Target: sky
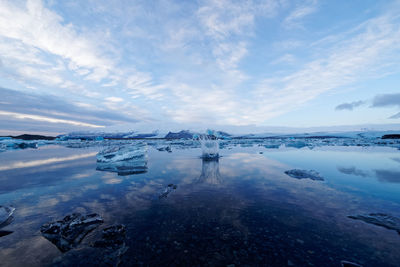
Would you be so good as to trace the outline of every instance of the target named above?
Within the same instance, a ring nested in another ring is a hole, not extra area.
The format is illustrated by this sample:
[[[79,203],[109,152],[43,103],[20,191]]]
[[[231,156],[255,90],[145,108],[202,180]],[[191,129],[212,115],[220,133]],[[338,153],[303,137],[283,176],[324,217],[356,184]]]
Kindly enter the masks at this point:
[[[220,129],[267,129],[271,127],[320,127],[385,124],[400,130],[400,1],[379,0],[304,0],[300,1],[278,0],[231,1],[225,0],[176,1],[170,0],[139,1],[131,0],[65,0],[61,1],[49,0],[0,0],[0,134],[35,133],[62,133],[80,130],[92,131],[138,130],[211,128]]]

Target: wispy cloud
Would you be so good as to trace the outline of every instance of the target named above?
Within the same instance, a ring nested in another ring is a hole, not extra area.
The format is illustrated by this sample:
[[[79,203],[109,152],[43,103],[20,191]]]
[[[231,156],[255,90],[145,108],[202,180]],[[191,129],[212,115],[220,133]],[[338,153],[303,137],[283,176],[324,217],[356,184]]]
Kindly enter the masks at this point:
[[[335,110],[353,110],[353,109],[362,105],[366,103],[363,101],[353,101],[355,102],[348,103],[344,103],[339,105],[335,107]]]
[[[308,16],[317,11],[317,4],[318,4],[317,0],[313,0],[309,1],[306,1],[294,9],[285,19],[282,25],[286,28],[301,28],[303,27],[302,20],[303,19]]]

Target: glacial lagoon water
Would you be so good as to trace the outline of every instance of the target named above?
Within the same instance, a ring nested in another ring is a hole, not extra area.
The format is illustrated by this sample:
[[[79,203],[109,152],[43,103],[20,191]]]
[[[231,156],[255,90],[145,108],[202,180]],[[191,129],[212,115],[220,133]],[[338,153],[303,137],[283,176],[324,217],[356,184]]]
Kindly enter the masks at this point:
[[[102,147],[72,148],[56,145],[50,145],[32,149],[0,152],[0,206],[15,206],[14,221],[2,229],[14,232],[0,237],[0,266],[51,266],[56,259],[63,261],[64,254],[41,234],[40,229],[43,224],[64,218],[68,214],[76,212],[83,214],[98,213],[105,221],[99,229],[118,223],[126,225],[126,245],[128,249],[121,257],[121,266],[340,266],[343,260],[366,266],[400,266],[400,234],[393,230],[349,218],[348,216],[380,212],[400,218],[400,152],[397,148],[377,147],[335,146],[269,149],[258,145],[228,146],[220,150],[220,159],[204,160],[200,148],[171,147],[172,153],[152,146],[148,147],[147,170],[135,173],[101,170],[95,158]],[[297,179],[286,175],[285,171],[293,169],[316,170],[325,180]],[[81,246],[89,245],[93,232],[82,241]],[[76,257],[84,263],[85,255],[79,255],[79,250]]]

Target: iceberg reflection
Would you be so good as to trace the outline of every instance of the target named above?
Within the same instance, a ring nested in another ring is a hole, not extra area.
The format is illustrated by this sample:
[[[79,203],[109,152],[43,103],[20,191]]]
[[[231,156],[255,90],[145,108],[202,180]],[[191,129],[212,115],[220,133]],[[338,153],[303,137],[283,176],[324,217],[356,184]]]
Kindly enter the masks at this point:
[[[205,183],[217,185],[222,183],[222,178],[220,174],[219,167],[219,160],[218,158],[210,159],[203,158],[202,161],[202,172],[200,176],[197,180],[198,183]]]

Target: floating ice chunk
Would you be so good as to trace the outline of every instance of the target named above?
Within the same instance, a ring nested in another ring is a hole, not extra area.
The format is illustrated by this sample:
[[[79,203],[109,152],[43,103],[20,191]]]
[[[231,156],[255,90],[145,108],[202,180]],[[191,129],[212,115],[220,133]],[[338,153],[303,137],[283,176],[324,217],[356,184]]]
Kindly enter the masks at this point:
[[[78,213],[73,213],[75,214],[68,215],[62,220],[48,223],[44,224],[41,228],[41,232],[43,236],[54,244],[60,251],[65,252],[78,245],[87,234],[96,228],[103,223],[102,217],[97,214],[90,214],[85,216]]]
[[[291,170],[285,171],[285,175],[286,174],[291,177],[298,179],[304,179],[308,178],[312,180],[324,181],[322,180],[324,180],[317,171],[313,170],[307,170],[293,169]]]
[[[12,215],[15,210],[15,208],[6,206],[0,206],[0,229],[10,224],[13,220],[14,219]],[[0,230],[0,237],[5,236],[9,234],[13,233],[13,231]]]
[[[292,141],[284,145],[287,147],[302,148],[307,146],[307,143],[306,143],[302,141]]]
[[[170,153],[172,152],[171,147],[170,145],[166,146],[161,146],[157,147],[157,150],[160,151],[166,151]]]
[[[128,145],[116,146],[108,148],[105,149],[99,152],[97,156],[97,162],[102,162],[104,163],[122,161],[136,159],[146,158],[147,156],[147,145],[142,143],[138,143],[140,144],[132,145]]]
[[[177,189],[177,185],[171,184],[168,185],[168,186],[163,189],[159,195],[159,199],[163,198],[167,198],[168,195],[173,191]]]
[[[371,214],[363,215],[358,215],[354,216],[352,215],[348,216],[349,218],[357,220],[361,220],[367,223],[372,224],[386,228],[392,230],[396,230],[400,235],[400,218],[395,217],[387,214],[381,213],[369,213]]]

